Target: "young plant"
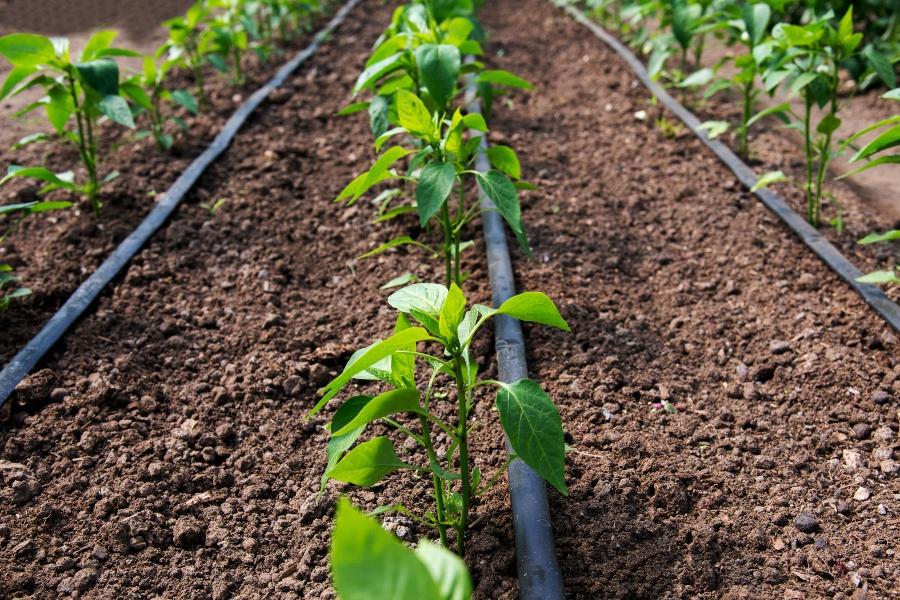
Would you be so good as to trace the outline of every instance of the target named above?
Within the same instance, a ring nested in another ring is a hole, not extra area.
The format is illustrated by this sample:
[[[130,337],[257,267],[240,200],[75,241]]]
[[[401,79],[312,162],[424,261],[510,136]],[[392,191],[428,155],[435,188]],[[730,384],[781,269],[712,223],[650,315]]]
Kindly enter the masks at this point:
[[[169,121],[176,123],[182,130],[187,131],[188,127],[184,120],[170,112],[169,105],[175,104],[179,105],[195,116],[198,112],[197,101],[188,90],[170,90],[166,85],[169,72],[178,62],[170,59],[165,59],[158,63],[153,57],[148,55],[144,59],[142,72],[123,82],[120,86],[123,93],[143,112],[147,114],[149,128],[138,132],[137,139],[152,136],[160,150],[169,150],[173,143],[173,136],[166,132],[166,126]]]
[[[495,169],[483,174],[471,169],[481,141],[481,135],[467,134],[467,130],[484,134],[488,130],[483,118],[477,114],[464,115],[457,109],[449,119],[441,113],[430,111],[423,101],[407,90],[397,90],[397,126],[383,133],[375,142],[377,151],[390,139],[401,134],[409,137],[408,147],[394,146],[386,150],[368,170],[358,176],[346,186],[336,199],[352,204],[377,184],[394,180],[409,181],[415,188],[415,204],[406,204],[390,209],[381,220],[416,211],[423,229],[432,225],[442,233],[442,243],[439,251],[408,236],[397,237],[363,256],[368,257],[398,246],[411,244],[426,249],[433,255],[443,257],[445,268],[445,283],[461,286],[465,278],[460,269],[460,254],[470,244],[462,240],[463,227],[480,214],[480,205],[476,198],[470,198],[467,194],[475,181],[492,201],[515,235],[524,251],[529,252],[528,242],[522,224],[517,186],[528,187],[526,183],[518,181],[521,176],[521,168],[515,151],[506,146],[493,146],[487,153]],[[402,175],[392,168],[398,161],[412,154],[407,175]],[[387,202],[402,195],[387,195]]]
[[[400,541],[381,527],[378,522],[355,509],[348,500],[342,498],[338,501],[330,553],[332,577],[335,589],[340,600],[470,600],[472,593],[472,583],[465,563],[448,549],[427,540],[421,540],[415,550],[410,550]]]
[[[224,73],[231,71],[232,82],[236,84],[243,84],[245,80],[243,64],[245,52],[251,48],[251,41],[260,39],[256,21],[247,11],[244,0],[208,0],[208,4],[216,10],[215,15],[208,24],[212,37],[211,51],[208,57],[209,62],[218,70]]]
[[[68,40],[60,38],[48,38],[34,34],[12,34],[0,37],[0,52],[13,66],[0,92],[0,99],[15,95],[35,87],[43,88],[46,95],[19,112],[20,116],[43,107],[56,134],[76,147],[88,179],[79,185],[72,172],[56,174],[43,167],[10,166],[1,184],[13,177],[29,177],[45,182],[42,194],[59,188],[82,194],[97,214],[101,206],[99,198],[100,187],[119,175],[114,170],[101,178],[102,171],[98,124],[103,117],[130,128],[134,127],[132,112],[126,100],[120,95],[118,66],[113,57],[138,55],[134,52],[111,47],[116,31],[99,31],[88,40],[77,62],[71,61]]]
[[[467,311],[465,296],[459,287],[419,283],[401,289],[388,297],[388,303],[399,312],[393,335],[354,353],[341,374],[321,390],[324,395],[307,417],[318,413],[354,379],[377,381],[387,385],[389,389],[376,395],[354,395],[341,405],[328,426],[331,436],[327,449],[328,461],[322,484],[332,479],[368,488],[389,474],[403,468],[431,474],[435,510],[423,519],[437,529],[442,543],[449,548],[448,530],[456,530],[456,553],[464,555],[466,529],[473,500],[493,485],[503,470],[486,480],[469,453],[468,436],[475,424],[469,421],[479,387],[497,387],[496,404],[501,423],[516,458],[520,459],[563,494],[567,493],[564,477],[565,446],[559,413],[548,395],[531,379],[523,379],[511,384],[479,379],[477,363],[470,354],[474,336],[496,314],[564,329],[570,329],[551,300],[541,292],[527,292],[514,296],[495,309],[477,304]],[[414,441],[424,452],[428,462],[414,465],[399,458],[390,439],[384,435],[356,443],[368,425],[379,420]],[[417,385],[416,368],[422,364],[428,371],[427,384],[421,391]],[[430,343],[434,353],[420,352],[417,348],[422,341]],[[454,395],[435,389],[447,381]],[[456,399],[454,404],[442,407],[441,399]],[[451,422],[445,419],[448,412],[455,415]]]
[[[197,0],[186,12],[184,16],[171,19],[162,24],[169,30],[169,37],[165,44],[157,51],[157,56],[166,55],[171,65],[187,69],[193,74],[195,90],[202,108],[208,108],[209,102],[205,89],[205,83],[203,68],[207,61],[207,57],[211,50],[212,39],[205,25],[211,17],[205,1]]]

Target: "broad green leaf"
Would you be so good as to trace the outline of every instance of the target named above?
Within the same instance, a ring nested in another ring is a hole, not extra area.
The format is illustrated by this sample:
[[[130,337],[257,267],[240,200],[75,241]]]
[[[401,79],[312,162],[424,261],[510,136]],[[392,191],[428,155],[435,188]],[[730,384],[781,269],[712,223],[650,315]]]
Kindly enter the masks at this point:
[[[404,462],[397,456],[392,443],[387,437],[380,436],[358,445],[348,452],[344,456],[331,471],[329,478],[364,487],[370,487],[382,479],[386,475],[403,468],[415,468],[415,466]]]
[[[124,95],[130,99],[139,107],[149,111],[153,109],[153,102],[151,98],[143,88],[132,80],[125,81],[120,84],[120,93]]]
[[[445,107],[451,98],[459,75],[461,59],[459,50],[455,46],[444,44],[423,44],[416,49],[415,54],[421,80],[425,85],[438,107]]]
[[[106,58],[99,59],[77,64],[76,67],[82,81],[91,88],[99,93],[101,97],[118,95],[118,91],[119,71],[118,66],[114,60]]]
[[[426,165],[422,170],[416,189],[416,204],[421,227],[425,227],[430,219],[440,210],[451,193],[456,179],[456,170],[452,164],[441,162],[434,162]]]
[[[484,174],[479,173],[477,177],[479,184],[486,195],[494,204],[497,210],[515,233],[522,232],[521,215],[518,193],[506,174],[498,170],[491,170]]]
[[[843,174],[837,179],[840,179],[854,175],[860,172],[886,164],[900,164],[900,154],[895,155],[889,155],[877,158],[858,168]]]
[[[451,551],[441,545],[422,539],[414,552],[424,564],[430,573],[439,590],[438,597],[442,600],[470,600],[472,593],[472,583],[465,562]]]
[[[533,322],[555,327],[570,332],[570,327],[560,314],[556,306],[550,298],[542,292],[523,292],[508,299],[495,310],[492,314],[505,314],[525,322]]]
[[[775,183],[783,182],[788,180],[785,174],[781,170],[768,172],[760,176],[752,187],[751,193]]]
[[[896,88],[886,93],[881,96],[882,98],[900,101],[900,88]]]
[[[429,283],[415,283],[395,292],[387,300],[388,304],[400,312],[409,313],[415,309],[435,319],[439,318],[440,312],[448,294],[447,288],[441,284]]]
[[[434,125],[432,120],[432,116],[422,101],[412,93],[405,90],[399,90],[397,96],[397,101],[398,119],[399,125],[407,129],[409,132],[419,136],[429,138],[433,136],[434,132]]]
[[[900,145],[900,124],[887,130],[882,133],[862,148],[852,157],[851,162],[866,158],[874,154],[896,146]]]
[[[363,102],[358,102],[352,103],[344,107],[337,112],[335,116],[347,116],[361,112],[368,109],[371,102],[365,101]]]
[[[413,353],[416,349],[415,344],[411,344],[405,351],[401,350],[391,356],[391,364],[390,373],[395,386],[416,389],[415,372],[416,365],[415,361],[416,357]],[[394,335],[412,327],[406,313],[398,313],[395,324]]]
[[[380,95],[376,95],[372,99],[369,105],[368,110],[370,126],[373,136],[378,138],[388,131],[390,125],[389,120],[390,102],[387,97]],[[380,145],[376,143],[376,150],[380,150]]]
[[[730,124],[726,121],[706,121],[700,124],[698,127],[706,132],[709,139],[714,139],[719,136],[728,131]]]
[[[496,145],[488,147],[487,154],[491,166],[505,173],[513,179],[517,180],[521,178],[521,166],[517,154],[511,147],[503,145]]]
[[[771,9],[768,4],[762,3],[756,3],[751,5],[745,4],[742,10],[742,17],[744,25],[750,39],[751,45],[755,46],[759,44],[766,34],[771,14]]]
[[[76,186],[67,176],[66,178],[67,173],[56,174],[43,167],[23,167],[16,165],[8,166],[7,175],[0,180],[0,185],[2,185],[10,179],[14,177],[31,177],[54,185],[64,189],[75,190]]]
[[[118,33],[114,30],[102,30],[93,34],[84,46],[81,56],[80,61],[85,62],[97,58],[99,52],[108,48],[116,37]]]
[[[821,29],[812,30],[814,29],[783,23],[781,23],[774,28],[773,35],[778,39],[784,39],[792,46],[808,46],[814,43],[820,39],[823,33]]]
[[[529,90],[534,88],[533,84],[505,70],[484,70],[478,76],[478,83],[498,85],[515,88]]]
[[[837,117],[834,113],[829,113],[824,117],[822,118],[818,124],[817,129],[818,132],[826,135],[831,134],[839,128],[841,124],[841,119]]]
[[[890,88],[896,87],[897,81],[895,71],[891,60],[883,54],[879,52],[872,46],[868,45],[863,51],[863,56],[885,85]]]
[[[192,93],[186,90],[180,89],[182,90],[175,90],[171,92],[171,96],[174,101],[192,114],[196,115],[199,111],[198,103]]]
[[[496,402],[502,426],[516,455],[539,475],[560,491],[563,495],[567,495],[564,473],[565,442],[559,413],[549,397],[538,384],[529,379],[523,379],[511,384],[502,384],[497,394]]]
[[[403,274],[393,278],[381,286],[380,289],[388,289],[401,286],[416,281],[416,276],[409,272]]]
[[[773,115],[780,116],[778,117],[785,121],[784,114],[790,111],[791,107],[789,103],[785,102],[765,109],[759,112],[748,121],[748,126],[751,126],[762,119],[768,116]]]
[[[441,597],[432,575],[423,563],[395,537],[386,531],[373,519],[356,510],[347,500],[342,498],[338,504],[330,553],[331,567],[335,589],[342,600],[435,600]]]
[[[404,55],[403,51],[387,57],[368,67],[360,74],[354,86],[353,93],[357,94],[364,89],[371,88],[379,79],[388,74],[403,67]]]
[[[363,406],[359,412],[347,423],[337,430],[333,430],[333,435],[343,435],[358,427],[362,427],[374,421],[394,414],[407,412],[422,413],[423,409],[419,406],[419,394],[417,389],[411,388],[404,388],[389,391],[376,396]]]
[[[462,124],[464,127],[484,133],[488,131],[488,128],[484,118],[480,113],[468,113],[462,119]]]
[[[891,230],[884,233],[872,233],[863,238],[858,241],[858,244],[866,245],[869,244],[890,241],[900,240],[900,230]]]
[[[441,308],[439,318],[439,329],[442,336],[446,339],[453,339],[457,334],[458,328],[463,319],[466,309],[466,299],[461,289],[454,282],[450,288]]]
[[[37,67],[33,66],[15,66],[10,72],[0,90],[0,99],[6,98],[15,88],[23,80],[36,71]]]
[[[356,374],[363,372],[382,359],[391,355],[398,350],[407,348],[412,344],[425,340],[430,337],[426,330],[420,327],[413,327],[393,335],[387,339],[373,345],[366,353],[344,369],[342,373],[323,388],[324,395],[311,411],[307,414],[307,418],[311,417],[324,407]]]
[[[713,70],[709,68],[703,68],[692,73],[681,82],[677,86],[686,88],[693,87],[699,87],[707,85],[713,78],[715,74]]]
[[[0,37],[0,55],[4,56],[14,67],[35,67],[51,61],[57,57],[50,39],[40,35],[23,33],[15,33]]]
[[[114,122],[133,129],[135,126],[131,110],[125,99],[117,95],[110,95],[104,97],[99,103],[99,108],[101,112]]]
[[[320,481],[320,489],[324,490],[325,486],[329,480],[331,471],[344,454],[351,448],[364,430],[364,425],[342,435],[332,435],[329,439],[327,446],[327,464]],[[372,396],[354,396],[343,403],[337,411],[330,425],[332,430],[342,427],[356,416],[361,409],[371,400]]]
[[[883,270],[881,271],[875,271],[857,278],[856,281],[862,283],[875,284],[900,283],[900,276],[899,278],[894,270]]]

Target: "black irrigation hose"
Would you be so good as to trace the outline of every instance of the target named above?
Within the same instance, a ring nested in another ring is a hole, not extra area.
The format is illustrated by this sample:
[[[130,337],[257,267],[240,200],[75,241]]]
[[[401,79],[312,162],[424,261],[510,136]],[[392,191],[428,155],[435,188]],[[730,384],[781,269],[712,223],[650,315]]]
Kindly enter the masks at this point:
[[[70,297],[41,330],[0,372],[0,407],[2,407],[19,383],[91,305],[101,292],[119,273],[165,222],[205,171],[228,147],[242,126],[265,99],[315,53],[321,44],[341,23],[360,0],[348,0],[325,27],[315,37],[312,43],[279,69],[275,76],[250,96],[232,115],[207,149],[187,167],[143,221],[115,250],[103,263]]]
[[[822,261],[842,278],[880,315],[896,330],[900,333],[900,306],[894,302],[878,287],[856,281],[863,273],[856,267],[801,216],[788,206],[784,199],[768,189],[760,189],[753,193],[792,230]],[[641,81],[658,99],[664,106],[678,117],[737,177],[749,190],[757,183],[757,177],[753,170],[746,164],[723,142],[710,138],[700,126],[700,121],[695,115],[676,100],[661,86],[650,78],[642,62],[616,38],[588,18],[579,10],[570,5],[565,7],[566,12],[586,27],[619,55]]]
[[[520,600],[560,600],[564,598],[563,578],[557,561],[545,481],[518,458],[507,468],[511,503],[511,512],[515,537]],[[515,282],[503,220],[486,194],[479,188],[485,244],[494,306],[498,306],[515,294]],[[493,318],[499,380],[510,384],[528,376],[525,355],[525,347],[520,321],[505,315],[499,315]],[[486,155],[487,141],[483,136],[480,151],[476,161],[476,170],[483,173],[491,169]],[[469,86],[468,111],[480,113],[480,104]],[[507,452],[513,451],[507,441]]]

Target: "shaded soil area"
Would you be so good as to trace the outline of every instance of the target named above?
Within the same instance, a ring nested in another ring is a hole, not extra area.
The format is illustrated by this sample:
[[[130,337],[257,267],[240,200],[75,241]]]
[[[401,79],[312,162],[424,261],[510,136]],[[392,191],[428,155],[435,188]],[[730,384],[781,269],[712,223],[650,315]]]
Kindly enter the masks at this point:
[[[374,488],[358,491],[332,482],[322,498],[317,494],[324,465],[328,411],[306,423],[303,418],[322,386],[342,368],[354,350],[390,333],[395,317],[378,286],[406,270],[431,281],[440,267],[417,253],[396,252],[359,263],[353,258],[398,234],[421,236],[415,217],[372,228],[373,211],[363,201],[348,210],[331,202],[343,186],[374,159],[366,118],[336,118],[373,43],[391,16],[391,8],[373,0],[364,2],[303,69],[262,108],[173,218],[45,363],[17,391],[10,420],[0,427],[0,596],[48,598],[75,596],[98,598],[331,598],[327,554],[334,498],[344,492],[365,509],[399,501],[420,514],[426,511],[430,481],[408,473],[393,475]],[[506,485],[500,483],[476,506],[467,554],[479,598],[514,598],[517,589]],[[471,440],[472,454],[486,475],[503,466],[505,455],[496,417],[487,398],[475,408],[474,417],[482,423]],[[476,247],[463,263],[473,280],[468,292],[472,301],[488,301],[487,273],[479,264],[484,249]],[[427,532],[407,517],[386,516],[387,527],[411,543]],[[489,331],[474,356],[490,372]],[[398,453],[406,461],[422,460],[410,446],[398,445]],[[213,216],[203,205],[215,198],[226,202]],[[163,168],[153,156],[141,168]],[[448,440],[436,439],[439,452]]]
[[[897,477],[900,370],[896,335],[802,245],[690,135],[667,139],[651,122],[637,121],[632,114],[646,107],[647,93],[613,52],[547,1],[501,1],[487,5],[482,18],[492,37],[490,62],[534,81],[538,90],[495,115],[491,142],[511,142],[520,152],[526,174],[542,187],[526,204],[523,215],[533,242],[535,261],[517,261],[518,288],[545,290],[558,301],[573,330],[570,335],[528,327],[530,362],[535,377],[553,391],[573,446],[567,469],[568,499],[551,492],[551,511],[570,598],[893,598],[899,591],[900,487]]]

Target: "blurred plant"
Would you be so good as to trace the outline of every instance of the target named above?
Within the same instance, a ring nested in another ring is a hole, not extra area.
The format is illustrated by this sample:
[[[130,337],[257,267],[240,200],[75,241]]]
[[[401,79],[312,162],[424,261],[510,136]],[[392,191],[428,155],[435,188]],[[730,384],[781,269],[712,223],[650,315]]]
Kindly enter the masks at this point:
[[[189,130],[186,122],[180,117],[171,113],[168,106],[174,103],[182,107],[195,116],[198,112],[197,101],[188,90],[169,90],[166,84],[170,70],[178,64],[178,60],[164,59],[157,63],[153,56],[144,56],[143,68],[141,73],[133,76],[120,84],[120,89],[138,108],[137,113],[146,112],[149,124],[149,129],[139,131],[136,138],[140,139],[147,136],[152,136],[160,150],[169,150],[174,142],[171,134],[166,133],[166,124],[170,121],[175,122],[184,131]]]

